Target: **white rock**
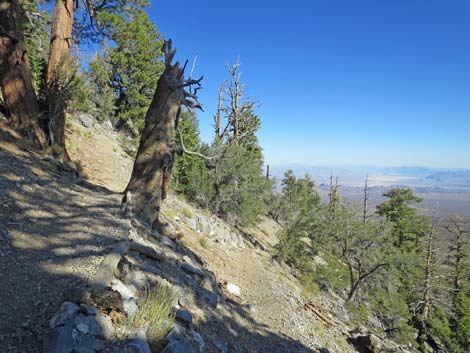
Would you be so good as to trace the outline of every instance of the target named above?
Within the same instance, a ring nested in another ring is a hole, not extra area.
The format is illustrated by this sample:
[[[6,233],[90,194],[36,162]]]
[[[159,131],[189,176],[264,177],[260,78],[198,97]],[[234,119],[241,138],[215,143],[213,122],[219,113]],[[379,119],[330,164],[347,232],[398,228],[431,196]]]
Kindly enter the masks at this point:
[[[241,288],[239,286],[232,283],[227,283],[226,288],[229,293],[235,296],[240,297],[241,295]]]
[[[124,283],[117,279],[113,279],[111,283],[111,287],[113,290],[118,292],[124,300],[133,298],[137,298],[137,289],[132,285],[128,285],[127,287]]]

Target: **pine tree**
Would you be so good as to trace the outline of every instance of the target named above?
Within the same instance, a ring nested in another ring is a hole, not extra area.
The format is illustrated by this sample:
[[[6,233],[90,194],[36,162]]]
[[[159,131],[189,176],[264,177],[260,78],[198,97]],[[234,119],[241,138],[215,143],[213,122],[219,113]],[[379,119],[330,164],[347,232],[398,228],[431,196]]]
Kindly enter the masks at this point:
[[[173,168],[172,183],[174,189],[185,196],[191,201],[195,202],[203,207],[207,207],[210,200],[213,196],[213,192],[212,185],[209,178],[209,173],[205,161],[197,156],[188,154],[184,154],[176,160]],[[186,148],[192,151],[200,151],[201,147],[201,143],[199,135],[199,130],[196,115],[193,111],[186,111],[181,114],[181,118],[179,124],[183,139]]]
[[[124,129],[129,132],[135,137],[139,136],[143,128],[145,112],[150,104],[154,88],[164,68],[162,60],[162,47],[163,41],[145,11],[131,6],[127,20],[112,17],[109,21],[114,21],[113,29],[110,37],[114,44],[105,46],[103,54],[95,56],[90,66],[93,87],[98,94],[98,97],[103,98],[105,103],[100,99],[95,99],[98,108],[105,107],[108,114],[112,113],[110,102],[113,93],[118,128]]]
[[[377,206],[378,214],[384,217],[392,223],[393,229],[394,244],[403,251],[415,248],[421,238],[425,235],[426,231],[425,219],[419,216],[415,208],[411,207],[411,205],[421,202],[422,199],[414,195],[411,189],[405,189],[395,188],[382,195],[390,199]]]

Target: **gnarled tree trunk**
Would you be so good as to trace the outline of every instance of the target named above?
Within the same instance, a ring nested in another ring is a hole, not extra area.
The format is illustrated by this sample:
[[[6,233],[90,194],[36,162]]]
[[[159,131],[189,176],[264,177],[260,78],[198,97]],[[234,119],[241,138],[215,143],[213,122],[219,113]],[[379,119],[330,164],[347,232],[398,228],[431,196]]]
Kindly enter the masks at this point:
[[[158,219],[161,205],[166,196],[168,186],[176,153],[176,145],[174,139],[181,109],[183,105],[193,108],[201,106],[196,102],[190,101],[188,97],[196,99],[195,95],[185,92],[184,88],[193,84],[198,84],[202,80],[183,79],[185,67],[180,68],[178,62],[173,65],[172,61],[177,49],[172,49],[171,40],[164,43],[165,63],[165,69],[157,84],[156,91],[145,117],[145,123],[140,142],[130,181],[126,188],[123,202],[130,203],[134,215],[142,221],[154,228],[158,226]],[[128,195],[132,195],[131,201]]]
[[[47,83],[49,91],[48,101],[49,117],[49,125],[50,141],[51,145],[56,145],[60,147],[65,151],[65,130],[66,108],[65,100],[61,95],[62,81],[68,77],[70,71],[69,67],[71,58],[72,38],[72,33],[74,14],[74,0],[56,0],[53,17],[47,75]]]
[[[39,123],[40,114],[39,103],[32,82],[32,74],[24,43],[22,17],[19,4],[17,0],[0,0],[0,84],[3,96],[12,125],[25,135],[34,141],[39,148],[47,146],[47,138]]]

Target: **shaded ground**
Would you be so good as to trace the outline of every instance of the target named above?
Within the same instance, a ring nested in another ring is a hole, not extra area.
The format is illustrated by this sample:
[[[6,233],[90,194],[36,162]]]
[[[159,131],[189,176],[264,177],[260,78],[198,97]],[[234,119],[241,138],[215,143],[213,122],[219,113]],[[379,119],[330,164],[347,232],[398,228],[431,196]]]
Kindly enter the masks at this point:
[[[13,133],[2,125],[0,129],[0,315],[0,352],[41,352],[40,336],[47,327],[49,319],[63,300],[63,293],[79,290],[85,286],[110,245],[123,236],[125,228],[112,214],[118,211],[118,199],[115,194],[104,188],[85,183],[80,186],[72,182],[70,174],[60,169],[57,164],[41,160],[41,156],[31,153],[18,147],[17,143],[23,146],[23,142],[18,142]]]

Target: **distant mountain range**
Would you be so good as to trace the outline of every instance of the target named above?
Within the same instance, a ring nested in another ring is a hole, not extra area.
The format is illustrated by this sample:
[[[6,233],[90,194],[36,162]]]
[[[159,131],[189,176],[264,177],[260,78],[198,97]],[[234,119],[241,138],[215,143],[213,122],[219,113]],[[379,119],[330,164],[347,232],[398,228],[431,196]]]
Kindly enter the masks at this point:
[[[356,166],[310,166],[293,164],[291,165],[283,165],[271,166],[271,174],[280,180],[287,169],[292,169],[297,176],[301,177],[307,174],[313,177],[317,184],[328,183],[331,175],[335,178],[338,177],[340,182],[343,186],[362,186],[367,174],[370,186],[382,186],[386,187],[395,186],[404,186],[430,189],[467,189],[470,193],[470,169],[451,169],[416,167],[396,167]]]

